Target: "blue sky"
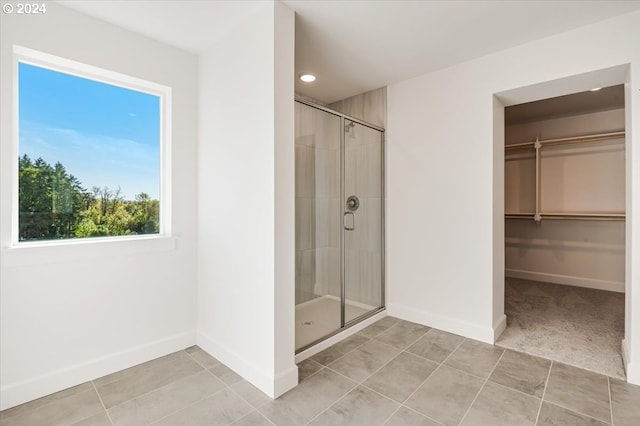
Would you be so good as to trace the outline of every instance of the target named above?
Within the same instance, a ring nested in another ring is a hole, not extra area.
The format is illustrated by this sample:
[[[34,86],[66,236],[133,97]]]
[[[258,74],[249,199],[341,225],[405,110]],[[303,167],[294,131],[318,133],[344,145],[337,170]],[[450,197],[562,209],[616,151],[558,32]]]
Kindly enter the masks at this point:
[[[124,199],[133,199],[136,194],[144,191],[153,198],[159,198],[159,171],[160,97],[98,82],[26,64],[19,63],[19,156],[26,154],[34,160],[40,157],[53,166],[58,161],[89,190],[94,186],[116,188],[120,187]]]

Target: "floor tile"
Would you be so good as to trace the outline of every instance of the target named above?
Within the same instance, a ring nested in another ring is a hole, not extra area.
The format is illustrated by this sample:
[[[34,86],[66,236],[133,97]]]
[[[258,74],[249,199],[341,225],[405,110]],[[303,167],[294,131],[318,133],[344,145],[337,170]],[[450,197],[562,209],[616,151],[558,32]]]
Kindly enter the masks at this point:
[[[438,366],[438,364],[418,356],[405,352],[404,351],[363,383],[364,385],[398,402],[404,402],[424,381]]]
[[[90,390],[94,390],[93,384],[91,382],[87,382],[58,392],[57,392],[35,400],[11,408],[0,412],[0,420],[6,419],[13,416],[30,412],[42,407],[53,402],[62,400],[74,395],[85,392]]]
[[[253,411],[240,419],[231,424],[234,426],[271,426],[274,424],[257,411]]]
[[[323,365],[327,365],[351,351],[355,349],[368,341],[369,339],[357,335],[353,335],[313,356],[311,359],[316,362]]]
[[[608,378],[602,375],[559,363],[553,363],[544,397],[545,400],[600,420],[606,422],[610,422],[611,416],[609,399]]]
[[[208,369],[220,364],[220,361],[215,358],[205,351],[200,348],[196,346],[188,352],[191,357],[199,364],[204,368]]]
[[[379,341],[403,350],[412,344],[426,333],[431,328],[421,325],[405,321],[401,321],[391,327],[386,331],[376,336],[375,339]]]
[[[299,384],[298,386],[276,400],[270,401],[259,407],[259,411],[272,422],[278,425],[298,425],[305,424],[326,409],[351,390],[358,384],[326,368]]]
[[[400,353],[400,349],[385,344],[374,340],[371,340],[332,363],[327,367],[342,374],[357,382],[361,382],[367,378],[377,370]]]
[[[462,425],[478,425],[507,426],[518,425],[520,426],[535,425],[539,407],[542,400],[520,392],[491,382],[487,382],[474,402],[461,424]]]
[[[202,367],[183,351],[165,356],[102,378],[93,381],[107,409],[128,400],[135,398],[180,379],[201,371]]]
[[[640,386],[633,385],[617,379],[610,378],[611,395],[613,414],[613,424],[617,426],[640,425]]]
[[[102,405],[94,389],[90,389],[79,393],[74,393],[64,398],[55,400],[34,410],[23,412],[3,418],[0,422],[2,426],[33,426],[37,425],[58,426],[63,426],[71,425],[104,412]]]
[[[297,364],[298,368],[298,377],[300,382],[319,371],[324,366],[316,362],[311,359],[306,359]]]
[[[241,380],[241,381],[234,384],[229,387],[246,401],[251,405],[256,408],[267,402],[271,401],[272,399],[250,383],[245,380]]]
[[[390,417],[399,406],[399,404],[372,391],[360,386],[352,391],[333,405],[313,421],[309,424],[317,426],[368,426],[380,424]]]
[[[438,426],[441,424],[435,422],[412,410],[403,406],[396,411],[396,413],[383,425],[388,426]]]
[[[416,391],[407,401],[405,405],[421,413],[434,420],[447,425],[457,425],[461,420],[483,385],[484,381],[476,377],[455,369],[442,365]]]
[[[445,364],[479,377],[486,378],[490,375],[504,351],[504,349],[488,344],[469,339],[466,339],[449,357],[445,362]]]
[[[431,329],[421,338],[415,343],[407,349],[407,351],[439,363],[443,362],[464,340],[464,337],[442,331],[435,329]]]
[[[506,350],[491,376],[489,380],[537,397],[542,398],[543,392],[551,365],[551,361],[530,355],[510,350]]]
[[[253,409],[248,403],[228,389],[224,389],[219,392],[189,407],[173,414],[156,423],[153,423],[154,426],[205,426],[226,425],[241,418],[251,412]]]
[[[111,422],[105,411],[102,412],[91,417],[72,424],[71,426],[112,426]]]
[[[380,320],[375,323],[376,324],[388,328],[402,321],[398,319],[398,318],[390,316],[386,316]]]
[[[605,426],[609,424],[601,422],[600,421],[563,408],[545,401],[542,405],[540,412],[538,421],[536,426]]]
[[[223,383],[207,371],[203,371],[175,381],[161,388],[155,390],[142,396],[107,409],[115,426],[126,425],[143,425],[160,419],[170,414],[185,408],[200,400],[217,392],[226,387]]]
[[[226,384],[231,385],[240,381],[244,379],[228,367],[221,363],[209,369],[210,372],[212,373]]]
[[[366,338],[372,338],[376,336],[385,331],[398,322],[395,318],[390,317],[386,317],[374,323],[365,328],[359,332],[357,334]]]

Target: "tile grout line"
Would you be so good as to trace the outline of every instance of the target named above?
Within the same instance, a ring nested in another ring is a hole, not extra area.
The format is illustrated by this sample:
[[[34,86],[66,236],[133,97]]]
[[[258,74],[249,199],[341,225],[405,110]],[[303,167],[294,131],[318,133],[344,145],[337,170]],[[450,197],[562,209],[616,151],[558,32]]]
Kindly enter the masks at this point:
[[[392,358],[382,366],[376,370],[363,380],[360,384],[364,387],[389,399],[395,402],[399,402],[399,405],[383,423],[385,424],[403,407],[403,403],[394,400],[385,395],[382,395],[381,393],[374,390],[365,385],[364,386],[364,382],[376,374],[389,364],[399,356],[404,353],[416,356],[418,356],[407,351],[408,347],[409,348],[420,340],[428,333],[434,329],[430,326],[428,330],[414,341],[409,344],[403,349],[401,349],[401,352]],[[432,371],[425,380],[434,373]],[[379,342],[384,344],[383,342],[377,341]],[[434,371],[438,368],[436,367]]]
[[[568,407],[555,402],[547,401],[543,401],[548,404],[556,406],[571,412],[572,413],[579,415],[579,416],[594,420],[600,423],[602,423],[606,425],[610,425],[607,422],[592,416]]]
[[[524,396],[531,397],[532,397],[536,399],[542,400],[542,398],[514,388],[488,379],[488,383],[489,382],[493,385],[506,389],[510,391],[515,392]]]
[[[549,401],[544,400],[544,396],[546,395],[546,391],[548,386],[548,381],[550,377],[551,371],[555,363],[563,364],[562,362],[556,361],[552,361],[548,376],[547,382],[544,389],[542,402],[545,402],[556,406],[562,408],[571,412],[587,418],[595,420],[601,423],[607,423],[602,420],[590,415],[576,410],[576,409],[568,407],[557,402]],[[541,411],[541,406],[540,409],[539,415]]]
[[[350,381],[356,383],[356,385],[347,390],[344,395],[341,396],[333,402],[326,408],[305,423],[305,425],[308,425],[316,419],[326,412],[337,403],[342,400],[354,390],[358,388],[359,384],[353,380],[345,376],[340,373],[330,369],[328,367],[324,367],[331,371],[341,376],[346,378]]]
[[[537,425],[539,421],[539,419],[541,412],[542,406],[545,400],[544,399],[548,385],[552,368],[553,368],[553,362],[555,361],[551,361],[549,368],[549,369],[546,380],[545,379],[545,384],[541,398],[541,400],[537,415],[536,416],[535,425]]]
[[[359,348],[373,339],[364,337],[365,336],[358,336],[366,339],[366,341],[356,346],[350,350],[329,363],[329,364],[333,363],[337,361]],[[322,351],[315,355],[317,355],[325,351],[326,350],[330,349],[335,345],[340,343],[343,342],[350,337],[358,335],[357,334],[357,333],[353,335],[346,338],[346,339],[339,342]],[[308,358],[311,359],[315,362],[326,367],[328,366],[312,359],[313,357]]]
[[[422,387],[429,378],[439,370],[454,352],[456,352],[466,339],[467,338],[463,338],[463,339],[449,355],[440,363],[439,364],[437,368],[432,371],[430,375],[422,381],[422,382],[402,403],[402,405],[405,405],[408,400]]]
[[[405,405],[401,405],[401,407],[403,407],[421,416],[426,418],[431,421],[437,424],[437,425],[441,425],[443,426],[445,425],[441,422],[437,421],[434,419],[416,410]]]
[[[608,375],[607,377],[608,391],[609,399],[610,417],[612,426],[614,425],[613,414],[612,400],[611,383],[610,378]]]
[[[264,402],[261,404],[257,406],[255,406],[252,404],[231,386],[241,383],[241,381],[240,381],[238,382],[237,382],[232,385],[227,385],[227,386],[231,392],[238,396],[240,399],[244,401],[256,411],[258,411],[258,408],[268,403],[269,401]],[[244,381],[250,385],[253,386],[252,384],[244,379],[242,380]]]
[[[156,424],[165,419],[177,413],[184,411],[205,400],[206,399],[218,394],[222,391],[227,387],[225,383],[225,388],[221,388],[221,389],[211,394],[205,396],[182,408],[167,414],[163,416],[148,423],[147,424],[147,425],[151,425]]]
[[[489,379],[506,353],[506,349],[503,349],[502,353],[494,366],[484,381],[483,385],[481,387],[477,393],[463,416],[457,424],[461,424],[467,416],[477,399],[489,381]]]
[[[428,379],[434,375],[444,364],[447,359],[449,359],[453,353],[457,351],[460,347],[467,339],[463,338],[462,340],[443,360],[416,388],[407,398],[405,398],[401,404],[401,407],[405,407],[422,415],[430,420],[437,421],[421,412],[414,410],[410,407],[405,405],[408,400],[426,383]],[[428,358],[420,357],[426,359]],[[400,409],[398,408],[396,412]]]
[[[207,371],[215,367],[220,364],[224,364],[216,358],[212,356],[205,351],[200,348],[200,349],[215,360],[218,362],[214,366],[208,367],[203,364],[193,357],[191,353],[187,352],[184,350],[187,355],[197,364]]]
[[[237,423],[254,412],[255,412],[264,419],[268,421],[271,425],[278,426],[260,412],[259,410],[255,409],[250,412],[239,418],[228,423],[227,426],[231,426]]]
[[[93,380],[91,382],[93,388],[97,395],[107,417],[111,425],[114,426],[113,420],[112,420],[110,415],[108,411],[96,386]]]

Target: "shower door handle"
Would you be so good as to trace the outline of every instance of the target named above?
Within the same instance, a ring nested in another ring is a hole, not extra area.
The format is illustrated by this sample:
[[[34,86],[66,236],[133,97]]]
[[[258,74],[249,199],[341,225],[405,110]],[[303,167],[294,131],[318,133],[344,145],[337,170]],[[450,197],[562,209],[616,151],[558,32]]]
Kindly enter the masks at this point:
[[[348,231],[352,231],[354,230],[356,225],[354,213],[350,211],[346,211],[343,215],[343,225],[344,229]],[[351,226],[347,225],[347,217],[351,215],[351,220],[352,224]]]

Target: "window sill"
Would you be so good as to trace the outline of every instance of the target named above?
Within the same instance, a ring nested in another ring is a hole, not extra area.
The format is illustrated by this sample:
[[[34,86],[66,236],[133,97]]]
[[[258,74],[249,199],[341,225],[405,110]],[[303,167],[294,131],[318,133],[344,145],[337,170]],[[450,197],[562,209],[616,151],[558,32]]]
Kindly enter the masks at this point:
[[[177,238],[172,236],[155,235],[153,236],[116,237],[91,238],[72,240],[37,242],[26,242],[3,248],[1,253],[4,265],[8,267],[15,267],[42,264],[70,262],[97,259],[103,259],[107,257],[128,257],[138,254],[165,252],[175,250],[177,245]]]

